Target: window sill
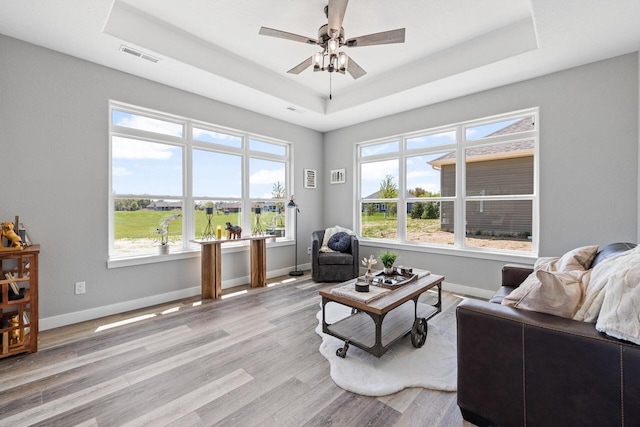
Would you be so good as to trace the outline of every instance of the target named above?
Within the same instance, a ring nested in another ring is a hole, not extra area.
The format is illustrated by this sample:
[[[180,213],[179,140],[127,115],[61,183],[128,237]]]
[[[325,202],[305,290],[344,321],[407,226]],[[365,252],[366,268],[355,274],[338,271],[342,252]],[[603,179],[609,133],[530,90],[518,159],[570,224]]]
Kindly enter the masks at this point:
[[[360,246],[365,246],[391,248],[416,252],[430,253],[451,256],[499,261],[503,262],[532,264],[538,259],[538,255],[533,253],[519,253],[503,251],[495,251],[483,249],[461,248],[417,245],[404,243],[372,240],[367,240],[359,239]]]
[[[150,254],[143,254],[124,257],[114,257],[107,260],[107,268],[109,269],[166,262],[200,257],[201,250],[199,246],[197,247],[175,250],[166,255]],[[232,253],[236,252],[249,251],[249,243],[245,241],[234,244],[226,244],[222,246],[222,253]],[[267,248],[293,245],[295,242],[291,238],[279,241],[271,242],[267,242]]]

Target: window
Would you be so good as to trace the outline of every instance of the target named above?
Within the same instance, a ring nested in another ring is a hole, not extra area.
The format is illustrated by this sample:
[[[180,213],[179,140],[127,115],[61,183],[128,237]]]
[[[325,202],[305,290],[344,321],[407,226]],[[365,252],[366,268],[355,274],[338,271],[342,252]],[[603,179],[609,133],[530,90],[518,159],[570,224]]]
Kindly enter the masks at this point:
[[[377,141],[359,144],[357,148],[358,197],[360,213],[358,228],[363,239],[380,239],[415,245],[456,247],[478,250],[493,250],[520,253],[537,253],[537,140],[538,136],[537,109],[462,123],[409,135],[388,141]]]
[[[226,221],[241,226],[245,233],[272,234],[279,238],[286,238],[286,212],[284,208],[290,181],[290,144],[240,132],[219,128],[214,125],[112,102],[110,110],[110,244],[109,253],[110,259],[144,256],[158,254],[158,246],[165,240],[173,253],[198,248],[189,241],[202,238],[207,228],[216,232],[219,225],[224,231]]]

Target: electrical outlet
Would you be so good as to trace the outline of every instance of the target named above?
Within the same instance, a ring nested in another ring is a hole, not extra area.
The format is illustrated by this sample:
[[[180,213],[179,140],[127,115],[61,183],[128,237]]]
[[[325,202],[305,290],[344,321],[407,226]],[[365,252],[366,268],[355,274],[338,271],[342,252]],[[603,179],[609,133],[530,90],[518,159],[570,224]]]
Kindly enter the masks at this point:
[[[85,292],[86,287],[86,283],[83,281],[79,282],[76,282],[75,285],[75,293],[76,295],[80,294],[84,294]]]
[[[309,247],[307,249],[307,254],[310,255],[311,255],[311,249],[313,248]]]

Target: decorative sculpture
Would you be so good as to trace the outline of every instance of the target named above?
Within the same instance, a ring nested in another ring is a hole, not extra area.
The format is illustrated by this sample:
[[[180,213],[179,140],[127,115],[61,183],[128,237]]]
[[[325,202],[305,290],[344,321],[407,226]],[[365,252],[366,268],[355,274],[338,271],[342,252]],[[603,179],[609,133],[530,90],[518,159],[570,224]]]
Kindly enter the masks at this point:
[[[232,226],[230,222],[226,222],[226,230],[229,231],[229,237],[230,239],[234,239],[241,238],[242,230],[243,229],[239,226],[234,226],[233,224]]]
[[[14,224],[11,222],[3,222],[1,225],[0,237],[4,236],[11,242],[11,246],[15,248],[22,248],[22,240],[14,231]]]

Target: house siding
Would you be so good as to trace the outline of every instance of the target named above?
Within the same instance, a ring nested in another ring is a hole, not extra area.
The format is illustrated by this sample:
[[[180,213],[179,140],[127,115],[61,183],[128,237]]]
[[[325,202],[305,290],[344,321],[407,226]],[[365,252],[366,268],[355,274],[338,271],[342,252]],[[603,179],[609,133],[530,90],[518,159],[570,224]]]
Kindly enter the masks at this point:
[[[475,196],[533,194],[534,163],[533,155],[524,157],[476,162],[471,162],[466,165],[466,171],[467,179],[466,188],[468,196]],[[512,235],[532,232],[532,205],[530,201],[468,201],[466,208],[466,235],[478,234],[487,235],[495,234],[500,235]],[[443,196],[455,196],[455,165],[442,165],[442,174],[441,189]],[[446,231],[454,232],[453,213],[453,203],[442,203],[441,228]]]

